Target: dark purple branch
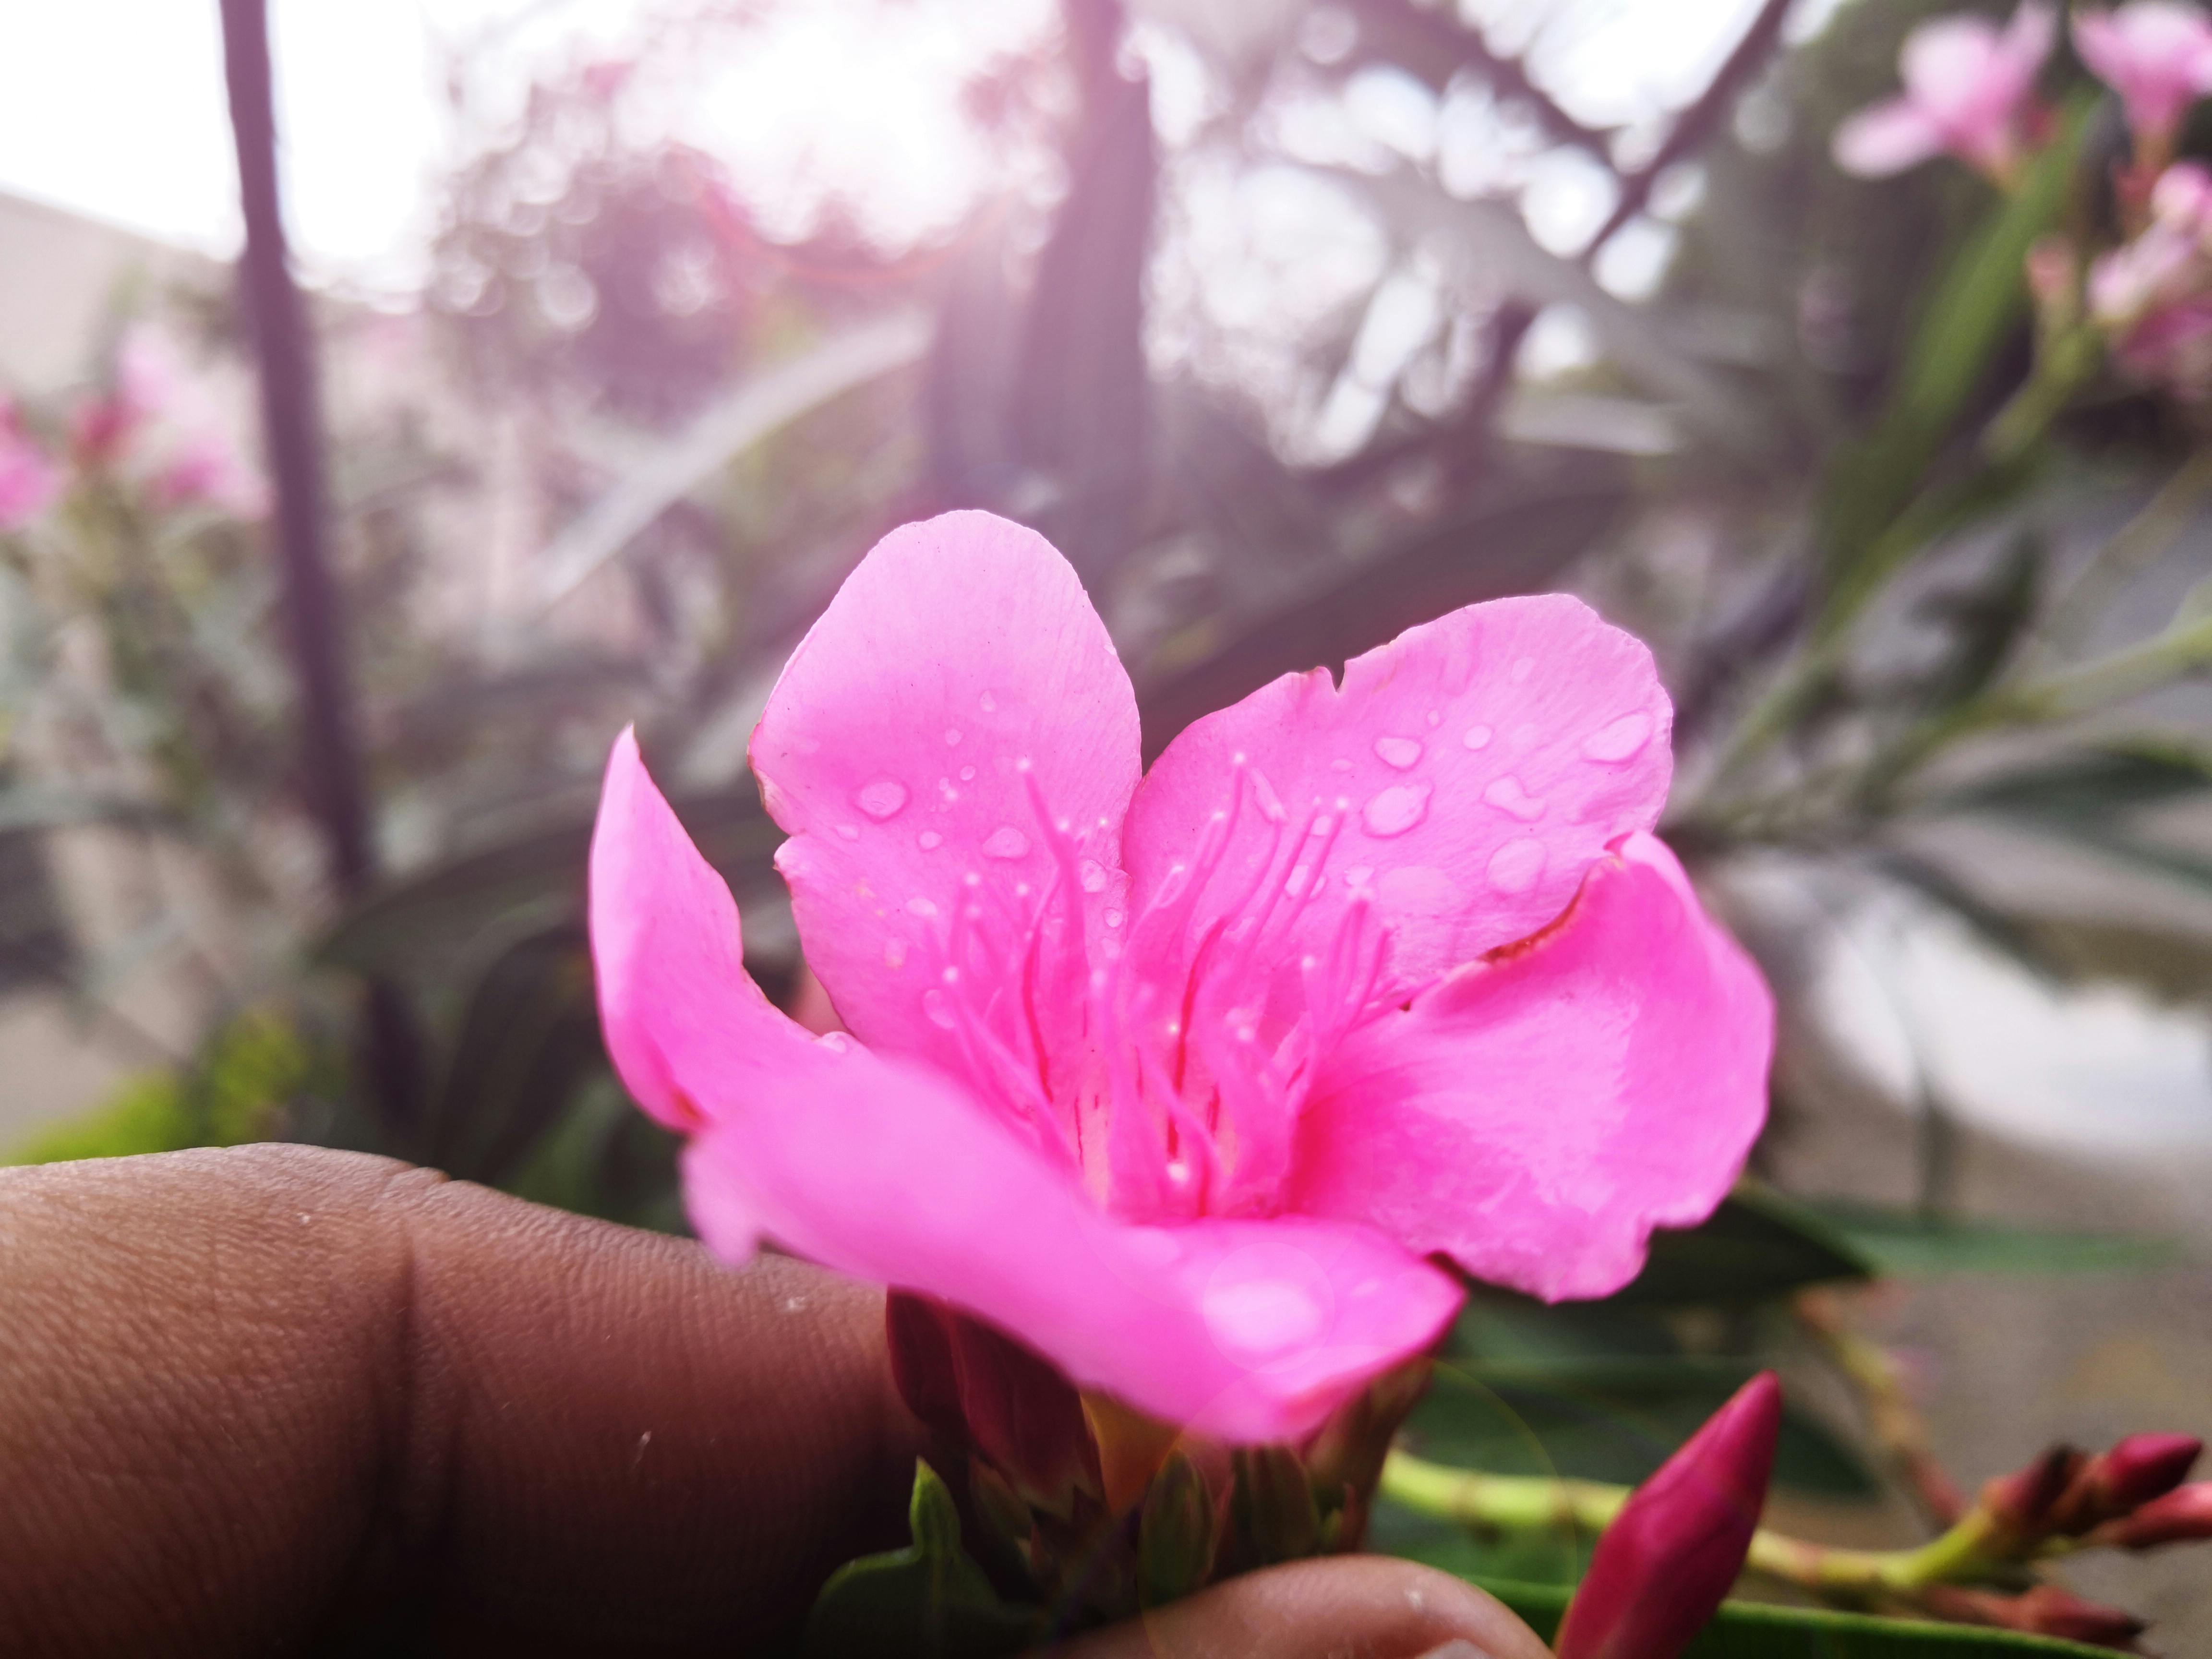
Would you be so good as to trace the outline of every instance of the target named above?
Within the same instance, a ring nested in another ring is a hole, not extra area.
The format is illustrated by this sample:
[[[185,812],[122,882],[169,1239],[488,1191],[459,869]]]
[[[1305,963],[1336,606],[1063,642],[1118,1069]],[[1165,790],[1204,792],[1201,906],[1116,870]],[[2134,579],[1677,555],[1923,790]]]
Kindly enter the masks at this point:
[[[265,446],[275,484],[277,538],[289,641],[301,695],[301,770],[312,811],[324,835],[334,885],[348,898],[364,892],[374,875],[361,758],[337,594],[325,554],[322,441],[312,345],[302,302],[291,275],[280,206],[264,0],[222,0],[226,69],[246,235],[240,268],[243,308],[258,359]]]
[[[1668,169],[1705,146],[1732,110],[1736,99],[1767,63],[1778,40],[1792,0],[1767,0],[1705,90],[1679,118],[1656,155],[1644,167],[1622,179],[1620,196],[1616,207],[1579,257],[1587,265],[1619,230],[1643,211],[1657,181]]]

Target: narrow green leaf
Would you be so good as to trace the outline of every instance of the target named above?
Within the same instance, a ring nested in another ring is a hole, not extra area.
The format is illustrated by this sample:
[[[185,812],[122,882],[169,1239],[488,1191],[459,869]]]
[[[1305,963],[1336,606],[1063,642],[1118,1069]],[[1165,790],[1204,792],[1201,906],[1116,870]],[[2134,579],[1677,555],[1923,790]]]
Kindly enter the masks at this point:
[[[2178,1249],[2172,1241],[2147,1237],[2036,1230],[1988,1223],[1933,1218],[1868,1206],[1828,1203],[1820,1206],[1825,1214],[1886,1277],[1927,1278],[1967,1273],[2028,1275],[2144,1272],[2167,1264]]]
[[[1816,1212],[1759,1182],[1746,1180],[1705,1224],[1692,1229],[1655,1232],[1644,1271],[1614,1298],[1628,1304],[1748,1303],[1775,1297],[1807,1284],[1868,1277],[1869,1266],[1849,1241]]]
[[[1733,1601],[1724,1604],[1711,1625],[1686,1650],[1683,1659],[2111,1659],[2111,1650],[2047,1638],[2021,1635],[1962,1626]],[[1554,1632],[1572,1592],[1570,1586],[1479,1578],[1473,1581],[1508,1606],[1547,1640]]]

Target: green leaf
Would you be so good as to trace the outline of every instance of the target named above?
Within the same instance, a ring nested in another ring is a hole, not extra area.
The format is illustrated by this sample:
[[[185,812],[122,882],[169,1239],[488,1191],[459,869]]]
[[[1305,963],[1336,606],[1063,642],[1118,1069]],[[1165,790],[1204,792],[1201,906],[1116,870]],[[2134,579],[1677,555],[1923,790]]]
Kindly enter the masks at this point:
[[[1948,266],[1913,331],[1885,411],[1864,442],[1840,455],[1824,487],[1819,514],[1829,590],[1821,618],[1824,633],[1847,619],[1891,571],[1948,525],[1981,511],[2008,493],[1971,481],[1917,513],[1912,536],[1891,536],[1984,378],[1996,354],[2026,313],[2023,263],[2030,246],[2059,220],[2073,184],[2075,160],[2094,103],[2085,98],[2069,107],[2056,139],[2031,166],[2018,191],[1997,202]],[[2000,468],[1976,474],[1995,486],[2015,469]]]
[[[1748,1303],[1778,1297],[1805,1285],[1869,1277],[1869,1267],[1850,1241],[1819,1214],[1760,1182],[1746,1179],[1706,1222],[1693,1229],[1656,1232],[1644,1270],[1613,1299],[1632,1304]]]
[[[918,1460],[910,1509],[913,1544],[902,1549],[858,1559],[839,1568],[823,1585],[809,1617],[805,1651],[822,1659],[990,1659],[1018,1652],[1046,1634],[1042,1610],[1003,1602],[982,1571],[962,1548],[959,1516],[950,1492],[927,1462]]]
[[[2130,811],[2166,805],[2212,788],[2212,758],[2183,745],[2147,742],[2135,744],[2115,744],[2070,753],[2057,760],[1979,781],[1930,799],[1929,809],[1940,811],[1986,811],[2029,818],[2066,828],[2107,824]]]
[[[1961,1626],[1732,1601],[1724,1603],[1707,1629],[1686,1649],[1683,1659],[2111,1659],[2111,1650],[2042,1637],[2027,1636]],[[1477,1577],[1474,1582],[1502,1601],[1548,1640],[1554,1634],[1571,1594],[1571,1587]]]
[[[1886,1277],[1928,1278],[1965,1273],[2030,1275],[2149,1271],[2171,1262],[2178,1250],[2172,1241],[2145,1237],[2024,1229],[1994,1224],[1931,1218],[1873,1206],[1827,1202],[1820,1206],[1824,1213]]]

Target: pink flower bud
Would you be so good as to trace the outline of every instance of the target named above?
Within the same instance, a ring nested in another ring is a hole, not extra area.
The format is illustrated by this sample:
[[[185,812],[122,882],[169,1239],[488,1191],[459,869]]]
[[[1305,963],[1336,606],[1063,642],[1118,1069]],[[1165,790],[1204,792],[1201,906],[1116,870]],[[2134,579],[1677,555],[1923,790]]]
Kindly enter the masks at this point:
[[[1770,1370],[1751,1380],[1631,1496],[1599,1542],[1592,1565],[1568,1609],[1555,1644],[1559,1659],[1673,1659],[1705,1625],[1736,1578],[1753,1538],[1771,1468],[1782,1407],[1778,1379]]]
[[[2091,1536],[2091,1542],[2122,1548],[2143,1549],[2170,1543],[2212,1539],[2212,1481],[2201,1481],[2183,1486],[2142,1504],[2131,1513],[2098,1528]]]
[[[2130,1436],[2091,1463],[2091,1477],[2110,1515],[2124,1514],[2174,1490],[2185,1478],[2203,1449],[2201,1440],[2184,1435],[2149,1433]]]
[[[1837,130],[1832,149],[1843,170],[1868,178],[1896,173],[1942,153],[1953,154],[2000,180],[2013,175],[2034,135],[2033,84],[2054,41],[2056,14],[2043,0],[2025,0],[2002,32],[1990,20],[1975,15],[1945,15],[1922,23],[1906,38],[1900,59],[1903,95],[1856,112]]]
[[[2085,1469],[2087,1459],[2076,1449],[2061,1445],[2049,1449],[2028,1466],[2009,1475],[1993,1479],[1983,1489],[1979,1503],[2015,1540],[2040,1540],[2053,1529],[2053,1512]]]

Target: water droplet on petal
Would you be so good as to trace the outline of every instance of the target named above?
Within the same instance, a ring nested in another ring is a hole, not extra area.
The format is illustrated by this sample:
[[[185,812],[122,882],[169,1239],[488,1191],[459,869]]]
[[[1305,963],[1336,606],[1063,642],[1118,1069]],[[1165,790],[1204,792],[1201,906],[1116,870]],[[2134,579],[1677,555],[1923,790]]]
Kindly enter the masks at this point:
[[[1288,814],[1280,799],[1264,775],[1255,770],[1250,774],[1255,796],[1260,805],[1263,815],[1270,823],[1281,823],[1287,821]]]
[[[963,734],[957,728],[947,728],[944,734],[944,740],[948,746],[956,746],[961,742]]]
[[[1530,657],[1522,657],[1513,664],[1510,672],[1510,678],[1514,684],[1526,683],[1534,667],[1534,659]]]
[[[1285,882],[1284,890],[1288,896],[1297,897],[1302,894],[1312,873],[1311,865],[1300,864],[1292,868]]]
[[[1646,746],[1652,734],[1653,720],[1648,714],[1638,712],[1619,718],[1591,734],[1582,745],[1582,754],[1591,761],[1605,763],[1620,763],[1632,758]]]
[[[1022,858],[1030,849],[1029,838],[1020,830],[1010,825],[1001,825],[986,840],[981,849],[987,856],[1004,860]]]
[[[976,768],[973,765],[967,765],[959,769],[958,776],[962,781],[971,781],[976,775]]]
[[[1362,812],[1362,823],[1370,835],[1384,838],[1395,836],[1410,830],[1424,817],[1431,790],[1430,786],[1397,785],[1381,791],[1367,802]]]
[[[1489,805],[1524,823],[1533,822],[1543,816],[1547,803],[1541,799],[1528,794],[1516,777],[1507,775],[1495,779],[1485,788],[1482,799]]]
[[[1085,892],[1096,893],[1103,890],[1108,884],[1109,876],[1103,866],[1095,860],[1087,859],[1081,861],[1079,869],[1079,884]]]
[[[821,1034],[815,1039],[817,1046],[842,1054],[852,1053],[855,1046],[848,1033],[840,1030]]]
[[[836,826],[836,832],[840,837],[848,841],[857,841],[860,833],[858,825],[848,823],[841,823]]]
[[[1489,726],[1478,724],[1468,728],[1462,737],[1463,746],[1471,750],[1480,750],[1486,747],[1492,739],[1493,731]]]
[[[1441,711],[1431,708],[1425,715],[1425,722],[1431,729],[1440,725],[1443,718]]]
[[[1356,890],[1367,884],[1374,876],[1375,871],[1372,866],[1354,866],[1344,872],[1344,880],[1346,886]]]
[[[919,918],[927,919],[933,918],[939,914],[938,906],[927,896],[917,896],[908,900],[905,907],[908,913]]]
[[[1492,854],[1487,864],[1486,876],[1492,887],[1502,893],[1516,894],[1529,890],[1540,877],[1547,861],[1547,852],[1542,843],[1531,837],[1521,837],[1501,845]]]
[[[953,1030],[957,1023],[950,1000],[941,989],[933,987],[922,994],[921,1003],[925,1016],[934,1024],[946,1030]]]
[[[903,939],[894,937],[885,940],[884,950],[884,958],[886,967],[894,970],[902,968],[908,956],[908,945]]]
[[[998,707],[994,696],[987,690],[980,696],[979,705],[982,712],[987,714],[995,712]]]
[[[941,833],[933,830],[921,832],[917,838],[919,846],[924,850],[934,850],[943,843],[944,838]]]
[[[938,787],[943,801],[948,805],[959,799],[959,793],[950,777],[941,777],[938,781]]]
[[[855,793],[855,803],[865,814],[878,821],[887,820],[898,813],[908,801],[908,792],[905,785],[896,779],[885,777],[870,782]]]
[[[1121,926],[1124,919],[1123,914],[1117,910],[1108,910],[1104,915],[1103,919],[1105,926],[1109,928],[1117,928]]]
[[[1396,769],[1407,769],[1418,763],[1423,755],[1423,745],[1419,740],[1398,736],[1385,736],[1376,739],[1374,745],[1375,753],[1387,764]]]

